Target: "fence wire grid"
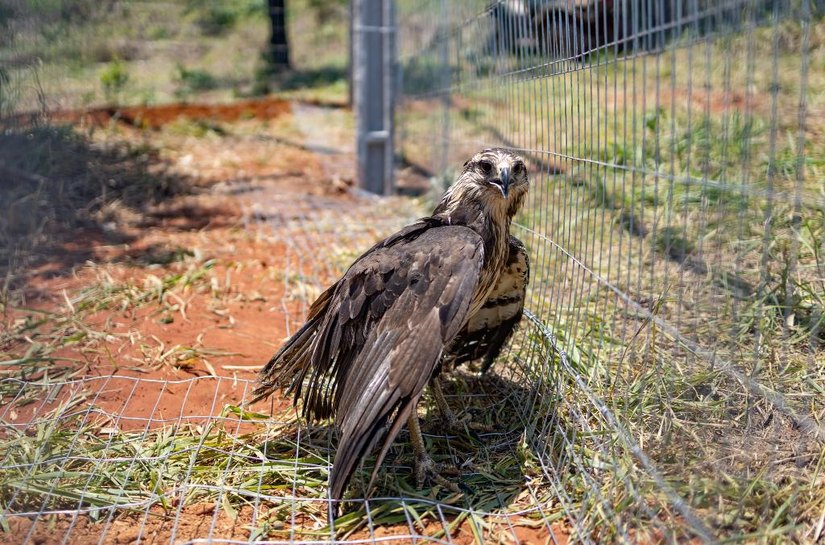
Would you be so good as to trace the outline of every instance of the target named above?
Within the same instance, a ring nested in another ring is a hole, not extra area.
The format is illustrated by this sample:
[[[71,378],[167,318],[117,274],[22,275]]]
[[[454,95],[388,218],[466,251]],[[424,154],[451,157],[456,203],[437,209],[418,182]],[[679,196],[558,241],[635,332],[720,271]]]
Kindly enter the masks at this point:
[[[603,0],[397,1],[397,55],[396,100],[396,154],[405,166],[432,173],[436,194],[447,186],[467,158],[483,147],[502,146],[521,153],[530,164],[531,192],[512,230],[530,250],[532,272],[523,323],[489,377],[462,370],[447,387],[448,399],[458,412],[495,425],[494,431],[461,437],[430,429],[428,447],[437,460],[459,467],[467,490],[459,495],[414,487],[409,446],[403,435],[386,460],[374,498],[362,499],[370,463],[355,475],[350,510],[339,517],[326,497],[326,480],[336,441],[329,426],[307,426],[275,402],[254,410],[244,406],[253,383],[223,375],[168,382],[129,376],[2,378],[0,539],[10,542],[179,543],[467,543],[471,542],[554,543],[815,543],[825,539],[825,237],[825,6],[815,0]],[[259,194],[247,211],[248,229],[285,245],[282,307],[289,332],[301,323],[313,294],[375,240],[423,212],[420,203],[360,198],[355,206],[313,196],[303,200]],[[309,146],[352,159],[352,150],[329,150],[318,127],[305,127]],[[53,92],[74,102],[95,101],[68,85]],[[132,8],[158,17],[160,7],[147,1]],[[180,69],[183,93],[198,79]],[[192,411],[196,398],[209,400],[210,411]],[[40,96],[18,91],[23,102],[35,104]],[[432,405],[428,399],[422,413],[426,425]]]
[[[823,460],[823,261],[823,152],[820,124],[823,103],[823,6],[817,2],[748,1],[579,1],[399,3],[401,95],[398,129],[401,156],[450,180],[465,158],[484,146],[502,146],[521,153],[533,166],[528,202],[513,229],[531,251],[532,275],[524,327],[511,345],[514,364],[537,392],[530,402],[514,407],[526,424],[528,443],[537,454],[544,482],[554,493],[547,512],[562,513],[577,542],[679,542],[687,540],[814,541],[821,539],[825,488],[820,473]]]

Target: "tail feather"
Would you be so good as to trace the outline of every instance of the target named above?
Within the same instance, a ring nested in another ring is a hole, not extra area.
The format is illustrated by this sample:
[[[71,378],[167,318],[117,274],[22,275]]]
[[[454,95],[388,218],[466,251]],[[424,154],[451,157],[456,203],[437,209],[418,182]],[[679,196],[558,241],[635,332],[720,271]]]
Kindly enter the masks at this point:
[[[254,403],[268,396],[278,389],[287,388],[291,389],[300,388],[295,382],[303,373],[310,361],[313,341],[318,325],[317,320],[310,320],[284,344],[280,350],[272,357],[262,370],[258,379],[258,384],[253,392],[253,397],[250,403]]]
[[[336,408],[341,431],[340,438],[330,477],[330,493],[332,499],[340,499],[358,463],[365,458],[379,438],[383,440],[368,487],[368,491],[390,446],[411,414],[415,411],[422,389],[430,377],[444,344],[438,342],[441,324],[438,309],[432,309],[424,322],[416,324],[416,336],[396,328],[381,332],[373,332],[366,344],[367,349],[362,352],[352,367],[342,387]],[[417,357],[431,366],[411,373],[414,384],[406,388],[398,387],[401,382],[410,378],[405,375],[399,377],[397,362],[411,362],[414,349]]]
[[[371,449],[385,426],[397,400],[380,385],[388,380],[389,365],[379,366],[370,378],[350,386],[356,391],[355,395],[345,396],[346,406],[338,408],[340,436],[329,480],[332,499],[340,499],[357,465]],[[391,348],[391,343],[382,343],[376,342],[371,344],[364,356],[373,361],[386,361]],[[366,411],[372,413],[369,417],[365,416]],[[343,388],[346,393],[348,384]]]
[[[278,389],[287,388],[290,393],[294,391],[296,403],[301,391],[301,382],[309,369],[317,332],[324,320],[324,316],[337,285],[336,283],[322,293],[310,307],[307,321],[279,350],[269,361],[260,372],[258,379],[258,384],[254,390],[252,399],[249,403],[254,403],[268,396]]]
[[[384,405],[385,411],[380,417],[372,421],[369,426],[356,431],[354,435],[342,434],[336,453],[329,479],[330,493],[330,499],[341,500],[358,463],[364,459],[372,450],[377,441],[383,436],[383,441],[366,489],[368,495],[383,460],[391,445],[417,404],[417,399],[401,401],[399,409],[392,415],[393,410],[398,401],[394,400]]]

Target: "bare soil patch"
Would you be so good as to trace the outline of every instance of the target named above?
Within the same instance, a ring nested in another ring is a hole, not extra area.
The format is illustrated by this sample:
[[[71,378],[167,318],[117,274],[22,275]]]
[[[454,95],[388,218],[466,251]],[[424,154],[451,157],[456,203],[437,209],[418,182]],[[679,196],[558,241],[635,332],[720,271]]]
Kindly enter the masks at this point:
[[[106,111],[68,119],[85,126],[108,126],[108,131],[48,133],[42,138],[60,152],[39,163],[23,162],[11,151],[0,157],[0,167],[20,176],[38,198],[29,200],[19,186],[0,187],[21,218],[36,217],[29,225],[5,224],[7,289],[0,349],[5,356],[30,354],[35,344],[51,365],[34,365],[24,378],[32,383],[47,383],[53,373],[70,382],[58,387],[24,387],[18,392],[3,390],[0,416],[7,424],[33,434],[44,421],[95,408],[90,420],[123,433],[141,433],[221,419],[227,406],[239,405],[247,397],[257,372],[299,322],[316,289],[312,283],[329,281],[335,270],[353,258],[336,232],[335,216],[351,218],[363,206],[365,226],[376,222],[366,214],[371,204],[352,195],[340,157],[312,152],[291,125],[289,103],[273,100],[212,109],[189,106],[120,111],[119,119],[139,120],[111,128]],[[257,539],[308,539],[326,523],[299,513],[294,528],[283,520],[284,505],[236,505],[230,509],[216,502],[185,502],[181,505],[105,510],[94,519],[83,513],[6,518],[10,530],[0,534],[1,543],[13,543],[28,535],[32,543],[115,543],[184,541],[211,538],[249,540],[252,531]],[[410,543],[409,534],[432,535],[449,530],[455,543],[472,543],[475,537],[468,519],[448,529],[429,521],[411,531],[408,524],[390,524],[352,532],[347,539]],[[547,526],[511,525],[503,518],[487,531],[534,544],[549,541]],[[280,420],[295,417],[290,401],[277,396],[251,408]],[[220,125],[203,133],[186,132],[186,122],[202,116]],[[237,424],[237,437],[254,427]],[[564,530],[553,530],[563,543]],[[325,252],[336,261],[328,264]]]
[[[251,119],[265,120],[274,119],[289,113],[292,107],[291,101],[276,97],[263,97],[265,98],[242,100],[222,104],[200,103],[174,103],[161,105],[116,107],[112,106],[78,110],[60,110],[49,112],[48,117],[52,123],[68,123],[84,126],[106,127],[113,122],[119,122],[140,128],[157,129],[181,119],[200,120],[211,122],[232,122]],[[43,115],[38,112],[29,112],[7,118],[3,123],[9,126],[27,126],[39,120]],[[317,102],[317,104],[329,107],[345,107],[345,104]]]

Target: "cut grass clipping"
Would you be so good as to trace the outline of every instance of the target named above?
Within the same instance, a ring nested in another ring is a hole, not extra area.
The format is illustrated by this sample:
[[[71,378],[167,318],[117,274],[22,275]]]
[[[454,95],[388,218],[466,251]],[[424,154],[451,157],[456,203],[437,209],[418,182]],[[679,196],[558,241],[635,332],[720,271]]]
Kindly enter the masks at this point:
[[[88,405],[90,395],[84,394],[69,399],[31,426],[5,425],[2,431],[0,486],[6,513],[29,513],[47,510],[77,510],[100,522],[115,513],[141,513],[155,506],[170,516],[184,506],[213,501],[233,519],[242,508],[265,500],[269,514],[251,532],[260,537],[296,532],[303,537],[328,537],[327,467],[331,454],[331,430],[327,425],[304,429],[295,419],[274,423],[268,415],[248,411],[230,404],[218,416],[205,421],[190,420],[155,429],[124,431],[119,428],[121,416]],[[395,446],[387,468],[381,472],[376,500],[367,505],[358,499],[346,512],[331,522],[335,535],[344,538],[372,524],[404,524],[410,519],[422,530],[437,536],[457,530],[472,513],[462,510],[468,508],[477,513],[512,510],[522,512],[522,525],[542,526],[540,512],[529,507],[537,499],[524,488],[527,480],[533,490],[541,490],[541,475],[536,461],[521,434],[501,432],[487,436],[427,437],[428,448],[447,465],[464,458],[463,494],[448,493],[437,488],[416,489],[412,472],[412,450],[405,436]],[[466,410],[496,419],[506,417],[501,405],[482,395]],[[447,527],[431,528],[449,506],[455,506]],[[403,501],[379,499],[401,493],[409,498]],[[290,527],[294,516],[313,523]],[[42,393],[45,387],[29,383],[24,389]],[[366,469],[356,477],[356,483],[366,483]],[[510,424],[502,429],[518,429]]]

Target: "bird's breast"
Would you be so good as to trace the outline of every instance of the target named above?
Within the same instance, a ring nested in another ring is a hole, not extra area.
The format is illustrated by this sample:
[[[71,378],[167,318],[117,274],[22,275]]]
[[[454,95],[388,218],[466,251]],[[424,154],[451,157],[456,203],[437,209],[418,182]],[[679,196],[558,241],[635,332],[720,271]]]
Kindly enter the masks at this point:
[[[506,235],[501,237],[496,242],[482,268],[477,289],[471,304],[469,316],[476,314],[482,307],[493,290],[506,263],[507,254]],[[504,241],[503,245],[500,241]]]

